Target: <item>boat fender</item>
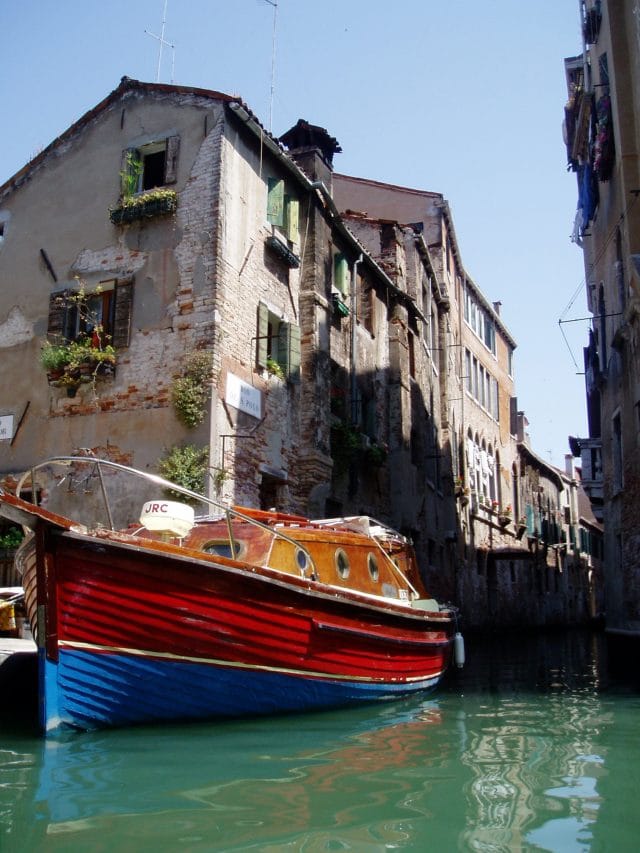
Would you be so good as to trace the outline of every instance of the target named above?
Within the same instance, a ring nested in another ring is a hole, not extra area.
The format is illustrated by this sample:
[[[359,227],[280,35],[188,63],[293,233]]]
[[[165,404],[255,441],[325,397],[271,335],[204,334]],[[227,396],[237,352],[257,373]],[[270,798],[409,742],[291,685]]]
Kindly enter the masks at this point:
[[[454,636],[454,660],[457,667],[462,668],[465,663],[465,653],[464,638],[460,632],[456,632]]]
[[[140,523],[148,530],[167,534],[182,538],[190,532],[194,525],[194,511],[191,506],[177,502],[162,500],[151,500],[144,504],[140,517]]]

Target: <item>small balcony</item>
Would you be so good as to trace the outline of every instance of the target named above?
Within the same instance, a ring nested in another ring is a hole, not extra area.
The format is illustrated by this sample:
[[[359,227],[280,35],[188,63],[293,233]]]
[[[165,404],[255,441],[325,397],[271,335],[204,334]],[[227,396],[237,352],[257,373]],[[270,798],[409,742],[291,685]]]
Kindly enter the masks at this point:
[[[287,266],[291,268],[298,268],[300,265],[300,258],[291,251],[284,241],[273,234],[266,239],[266,246],[277,256],[284,261]]]
[[[109,214],[111,222],[115,225],[121,225],[143,220],[174,214],[177,208],[177,193],[173,190],[152,190],[140,195],[130,196],[121,200],[116,207],[110,209]]]

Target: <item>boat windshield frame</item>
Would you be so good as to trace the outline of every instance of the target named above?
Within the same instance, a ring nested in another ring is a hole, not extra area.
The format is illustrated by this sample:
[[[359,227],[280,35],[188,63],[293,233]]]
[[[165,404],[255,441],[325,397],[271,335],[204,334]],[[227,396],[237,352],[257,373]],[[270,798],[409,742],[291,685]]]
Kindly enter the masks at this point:
[[[39,507],[36,472],[47,467],[58,466],[62,467],[81,464],[94,465],[98,474],[102,496],[110,530],[116,531],[102,472],[103,467],[110,468],[130,476],[137,477],[160,487],[185,496],[191,500],[196,500],[207,506],[216,508],[220,513],[220,519],[226,518],[231,554],[235,554],[236,542],[232,527],[232,519],[238,519],[268,532],[273,538],[285,541],[292,546],[305,552],[308,559],[306,567],[300,570],[303,578],[312,580],[318,576],[313,558],[303,543],[288,536],[278,527],[266,524],[236,508],[187,488],[174,483],[152,472],[144,471],[110,460],[88,455],[53,456],[33,466],[21,476],[16,486],[15,493],[18,498],[28,479],[31,480],[31,503]],[[196,517],[195,522],[211,520],[211,517]]]

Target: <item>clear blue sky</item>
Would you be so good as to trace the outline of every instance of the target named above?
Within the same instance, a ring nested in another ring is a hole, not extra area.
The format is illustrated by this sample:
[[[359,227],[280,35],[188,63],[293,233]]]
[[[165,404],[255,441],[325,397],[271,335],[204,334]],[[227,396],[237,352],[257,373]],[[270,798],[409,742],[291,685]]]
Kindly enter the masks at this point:
[[[279,136],[301,117],[327,128],[344,149],[335,159],[336,171],[442,193],[450,203],[465,268],[490,301],[502,301],[502,318],[517,342],[515,368],[519,407],[528,414],[533,451],[562,468],[569,435],[586,435],[582,349],[587,339],[587,322],[564,324],[568,347],[557,321],[587,315],[583,286],[569,312],[565,310],[585,280],[580,250],[569,241],[577,199],[575,177],[567,171],[561,128],[566,92],[562,59],[581,52],[578,0],[539,0],[534,5],[520,0],[277,0],[274,95],[271,100],[274,8],[267,0],[167,0],[165,39],[176,47],[164,49],[160,81],[173,82],[240,95],[266,126]],[[0,147],[0,183],[4,182],[49,142],[114,89],[123,75],[152,82],[157,76],[158,42],[144,31],[160,34],[165,0],[0,0],[0,113],[4,130]]]

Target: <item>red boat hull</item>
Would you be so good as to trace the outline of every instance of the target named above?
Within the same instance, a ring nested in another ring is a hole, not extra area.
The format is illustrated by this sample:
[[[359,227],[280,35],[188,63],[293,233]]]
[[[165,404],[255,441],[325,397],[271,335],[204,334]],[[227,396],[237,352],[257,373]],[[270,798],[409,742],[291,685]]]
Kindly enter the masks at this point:
[[[46,545],[46,634],[41,639],[45,678],[43,724],[48,731],[64,723],[83,728],[171,719],[197,718],[308,709],[396,696],[436,686],[451,658],[451,623],[399,603],[370,602],[365,597],[339,595],[329,586],[272,572],[194,560],[131,544],[54,531]]]

